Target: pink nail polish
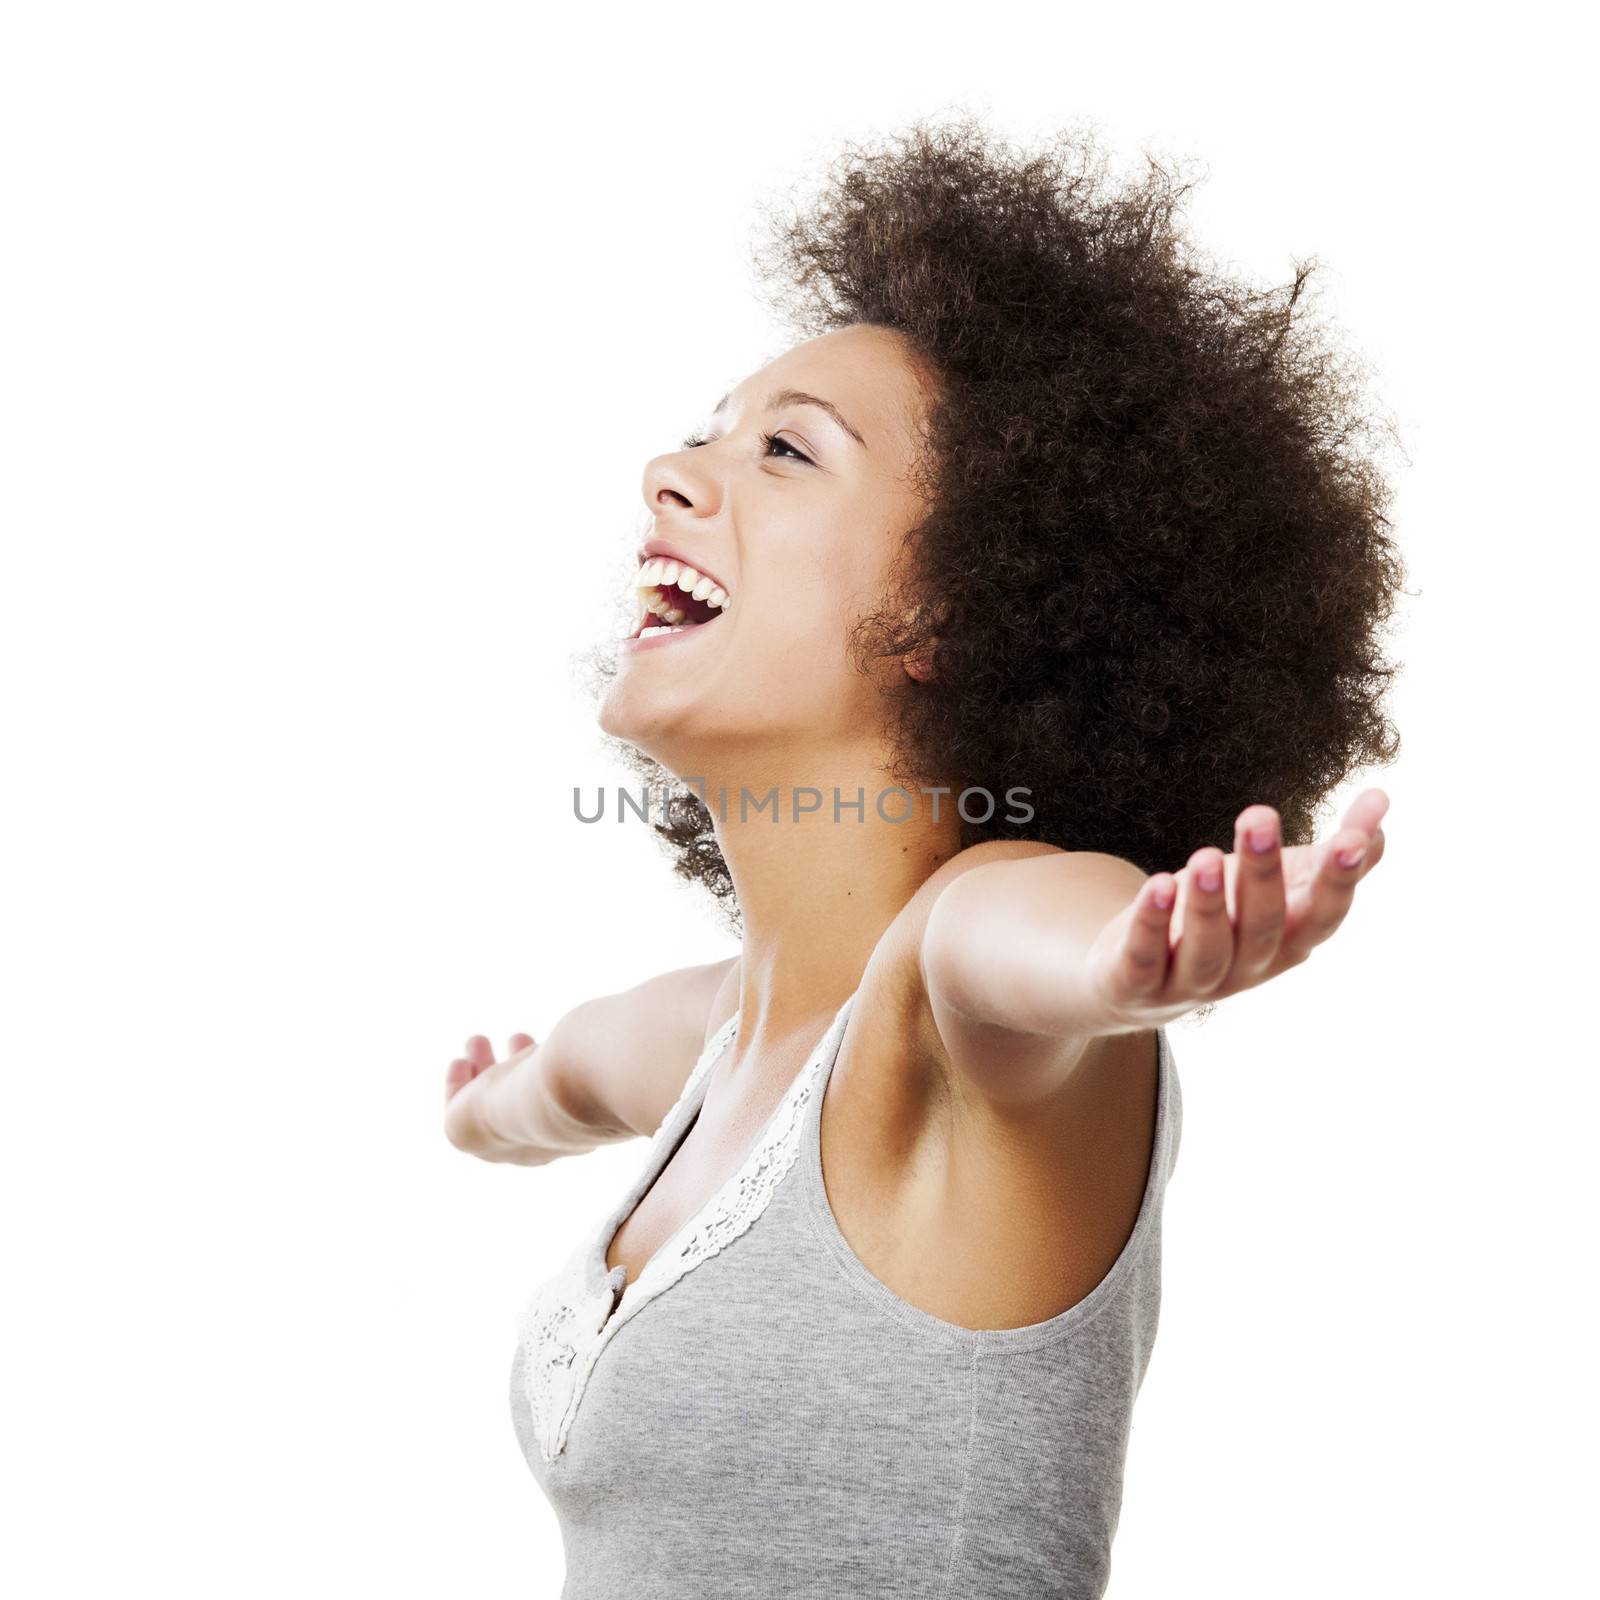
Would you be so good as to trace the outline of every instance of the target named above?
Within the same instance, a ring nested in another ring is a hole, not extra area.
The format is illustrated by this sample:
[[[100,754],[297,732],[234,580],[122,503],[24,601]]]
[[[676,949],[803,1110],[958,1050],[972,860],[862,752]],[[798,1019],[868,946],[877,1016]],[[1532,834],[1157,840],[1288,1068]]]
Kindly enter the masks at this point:
[[[1205,892],[1214,892],[1221,887],[1223,875],[1220,866],[1212,866],[1200,870],[1197,876],[1199,887]]]
[[[1366,851],[1366,845],[1357,845],[1338,852],[1337,861],[1341,868],[1351,869],[1359,865],[1364,858]]]

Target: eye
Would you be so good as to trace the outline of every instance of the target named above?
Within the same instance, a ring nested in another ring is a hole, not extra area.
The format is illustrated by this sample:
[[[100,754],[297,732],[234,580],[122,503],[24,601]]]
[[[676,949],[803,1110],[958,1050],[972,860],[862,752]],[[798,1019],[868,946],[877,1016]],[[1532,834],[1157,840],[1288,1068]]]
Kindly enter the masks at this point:
[[[770,452],[774,446],[780,446],[790,453],[791,458],[810,463],[810,458],[801,452],[786,440],[776,435],[763,433],[761,436],[764,450]]]
[[[771,453],[775,445],[790,453],[787,458],[813,464],[812,460],[782,437],[764,432],[761,438],[764,453]],[[681,447],[685,449],[697,448],[710,442],[706,436],[691,434],[682,440]],[[781,455],[778,459],[786,459]]]

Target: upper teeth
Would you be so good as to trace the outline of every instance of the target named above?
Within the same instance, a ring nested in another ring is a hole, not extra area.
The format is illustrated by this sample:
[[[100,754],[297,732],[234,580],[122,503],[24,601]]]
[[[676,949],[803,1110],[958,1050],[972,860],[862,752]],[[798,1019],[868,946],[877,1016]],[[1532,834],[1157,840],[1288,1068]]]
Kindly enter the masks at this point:
[[[651,558],[641,566],[636,575],[636,588],[645,592],[647,609],[674,623],[682,621],[686,613],[672,602],[671,591],[674,587],[715,609],[726,610],[731,602],[728,592],[711,578],[684,564],[668,558]]]

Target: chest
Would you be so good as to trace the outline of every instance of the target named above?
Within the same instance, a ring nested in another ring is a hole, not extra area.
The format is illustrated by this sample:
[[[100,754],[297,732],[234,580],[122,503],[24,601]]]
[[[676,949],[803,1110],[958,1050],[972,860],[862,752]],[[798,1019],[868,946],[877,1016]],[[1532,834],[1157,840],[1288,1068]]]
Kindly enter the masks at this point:
[[[607,1270],[624,1267],[630,1287],[669,1240],[690,1222],[707,1216],[730,1182],[764,1151],[796,1145],[802,1116],[796,1113],[794,1089],[802,1077],[813,1075],[816,1062],[807,1059],[806,1042],[779,1050],[776,1064],[767,1060],[761,1081],[751,1084],[708,1077],[697,1107],[647,1187],[609,1240],[603,1260]]]

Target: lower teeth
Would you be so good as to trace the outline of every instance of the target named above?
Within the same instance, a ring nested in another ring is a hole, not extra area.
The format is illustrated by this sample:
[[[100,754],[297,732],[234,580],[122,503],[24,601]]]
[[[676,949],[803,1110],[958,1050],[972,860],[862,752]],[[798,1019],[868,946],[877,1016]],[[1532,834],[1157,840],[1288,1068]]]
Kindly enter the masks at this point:
[[[669,626],[648,626],[641,629],[639,634],[640,638],[661,634],[685,631],[682,625],[673,625]]]

